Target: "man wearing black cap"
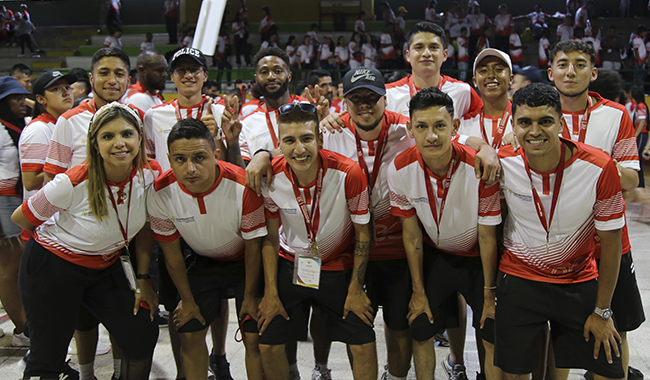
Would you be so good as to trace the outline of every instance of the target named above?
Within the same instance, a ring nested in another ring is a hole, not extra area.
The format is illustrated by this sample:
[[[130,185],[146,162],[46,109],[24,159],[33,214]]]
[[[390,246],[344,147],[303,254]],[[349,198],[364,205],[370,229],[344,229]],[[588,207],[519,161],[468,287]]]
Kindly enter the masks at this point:
[[[343,80],[344,99],[348,112],[340,116],[345,125],[341,131],[323,132],[323,148],[339,153],[357,162],[368,180],[371,216],[371,233],[374,239],[370,247],[369,259],[366,277],[366,288],[375,314],[379,305],[383,305],[383,316],[385,324],[388,358],[388,369],[383,378],[390,380],[407,378],[411,356],[411,340],[407,315],[411,289],[408,263],[401,235],[402,231],[400,218],[391,215],[388,184],[386,175],[389,165],[398,154],[414,144],[406,129],[408,118],[397,113],[386,110],[386,90],[382,75],[376,68],[361,67],[348,71]]]
[[[513,94],[519,89],[528,85],[532,83],[541,83],[546,82],[542,74],[538,68],[533,66],[527,66],[521,69],[518,65],[513,66],[514,78],[510,87],[511,94]]]
[[[167,62],[161,54],[155,51],[150,50],[146,50],[139,55],[137,59],[138,81],[129,87],[123,99],[123,103],[134,106],[145,114],[152,107],[165,103],[161,94],[165,87],[168,67]]]

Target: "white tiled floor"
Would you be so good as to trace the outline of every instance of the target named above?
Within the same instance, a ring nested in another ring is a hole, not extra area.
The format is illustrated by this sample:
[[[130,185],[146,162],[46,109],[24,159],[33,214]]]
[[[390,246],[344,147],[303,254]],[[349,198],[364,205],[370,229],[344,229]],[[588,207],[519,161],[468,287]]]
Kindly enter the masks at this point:
[[[643,297],[646,316],[650,316],[650,208],[645,208],[638,204],[629,204],[627,213],[630,236],[637,272],[637,281]],[[17,380],[23,377],[16,364],[24,356],[25,350],[11,347],[11,333],[13,326],[9,320],[0,325],[7,335],[0,339],[0,380]],[[650,323],[645,323],[637,330],[629,334],[631,365],[641,370],[646,376],[650,376]],[[169,343],[169,336],[166,328],[162,328],[155,354],[151,379],[175,379],[175,368]],[[231,372],[235,380],[241,380],[246,378],[244,366],[244,349],[242,344],[235,342],[232,338],[237,327],[234,312],[234,303],[231,303],[231,313],[227,344],[227,355],[231,365]],[[332,370],[332,378],[336,380],[351,379],[352,377],[344,345],[340,343],[334,343],[330,356],[329,366]],[[474,379],[478,366],[473,329],[468,328],[465,358],[469,378]],[[299,343],[299,367],[303,379],[310,379],[313,360],[310,342]],[[112,373],[112,358],[110,353],[97,357],[95,364],[95,374],[99,380],[109,380]],[[380,367],[385,363],[386,353],[383,326],[380,315],[378,318],[376,335]],[[445,379],[439,362],[448,354],[448,348],[436,348],[437,362],[436,378]],[[570,380],[581,380],[584,370],[571,370]],[[108,344],[107,333],[103,330],[100,339]],[[416,379],[412,368],[407,379]],[[76,366],[76,356],[71,356],[73,366]]]

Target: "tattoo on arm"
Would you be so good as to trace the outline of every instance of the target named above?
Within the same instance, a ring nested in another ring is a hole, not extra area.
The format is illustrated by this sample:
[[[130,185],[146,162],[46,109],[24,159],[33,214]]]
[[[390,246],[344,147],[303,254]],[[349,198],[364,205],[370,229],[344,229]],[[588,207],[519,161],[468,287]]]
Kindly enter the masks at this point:
[[[370,245],[370,241],[357,241],[355,245],[355,257],[364,258],[364,260],[358,268],[356,275],[358,283],[363,286],[365,278],[365,274],[367,267],[367,260],[369,255]]]
[[[241,155],[241,150],[240,152],[239,144],[233,144],[229,146],[228,146],[226,154],[227,154],[227,162],[231,163],[245,169],[246,165]]]

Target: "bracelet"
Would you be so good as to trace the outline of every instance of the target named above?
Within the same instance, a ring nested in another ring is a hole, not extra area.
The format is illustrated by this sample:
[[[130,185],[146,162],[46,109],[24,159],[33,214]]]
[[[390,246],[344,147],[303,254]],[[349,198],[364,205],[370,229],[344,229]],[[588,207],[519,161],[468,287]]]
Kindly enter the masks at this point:
[[[136,277],[139,280],[150,280],[151,276],[148,274],[137,274]]]
[[[497,288],[497,286],[487,287],[489,286],[484,286],[484,289],[487,290],[496,290]]]
[[[272,159],[273,157],[272,153],[269,150],[265,149],[261,148],[263,149],[259,149],[252,155],[254,156],[261,152],[264,152],[268,153],[270,158]]]

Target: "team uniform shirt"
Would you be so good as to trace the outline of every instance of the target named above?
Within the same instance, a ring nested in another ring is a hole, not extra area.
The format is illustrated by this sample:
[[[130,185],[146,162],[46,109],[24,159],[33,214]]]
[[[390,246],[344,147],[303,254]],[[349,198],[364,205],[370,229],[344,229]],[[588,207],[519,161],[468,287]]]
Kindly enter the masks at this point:
[[[306,33],[311,39],[311,43],[314,44],[320,44],[320,41],[319,43],[317,32],[313,30],[311,30]]]
[[[384,59],[394,59],[395,57],[395,50],[393,45],[392,44],[392,39],[390,34],[385,32],[383,33],[382,33],[380,41],[381,45],[388,44],[390,45],[387,47],[381,47],[382,57]]]
[[[365,24],[363,20],[361,19],[357,19],[355,22],[355,31],[361,33],[365,33]]]
[[[246,29],[246,25],[244,21],[234,21],[231,26],[231,30],[234,36],[239,38],[242,39],[245,37]]]
[[[270,47],[279,47],[278,43],[277,42],[273,42],[266,40],[264,41],[263,41],[260,47],[260,49],[262,49]],[[224,47],[224,51],[225,53],[225,49]]]
[[[509,36],[510,51],[509,53],[512,61],[515,62],[522,62],[523,60],[523,48],[513,49],[516,46],[522,46],[521,40],[519,36],[516,32],[514,32]]]
[[[19,196],[16,187],[20,176],[19,153],[8,131],[8,127],[20,132],[18,128],[0,119],[0,196]]]
[[[156,106],[164,103],[164,98],[159,94],[150,94],[140,81],[138,81],[129,87],[121,100],[121,103],[135,107],[143,113],[146,113],[150,109]]]
[[[230,44],[229,38],[228,35],[220,35],[219,37],[218,35],[217,46],[217,51],[220,58],[222,58],[226,56],[226,49]]]
[[[477,52],[480,53],[481,51],[491,47],[489,39],[484,36],[481,36],[478,41],[477,44]]]
[[[631,119],[633,118],[634,109],[635,109],[637,103],[633,100],[629,101],[625,104],[625,107]]]
[[[601,231],[621,229],[625,225],[624,206],[616,166],[608,156],[596,148],[562,139],[565,144],[575,146],[573,156],[566,159],[560,191],[549,231],[548,254],[546,232],[540,221],[533,199],[531,184],[520,149],[514,152],[511,146],[506,146],[498,151],[503,171],[500,183],[509,211],[505,224],[503,235],[505,250],[500,260],[499,271],[530,280],[551,283],[572,283],[588,281],[597,277],[598,272],[594,258],[594,228]],[[530,169],[530,176],[548,217],[550,212],[556,177],[555,169],[542,173]]]
[[[44,112],[32,121],[22,132],[19,141],[18,149],[20,154],[20,168],[22,172],[42,172],[45,164],[48,148],[56,123],[56,119],[48,113]],[[37,190],[27,191],[23,186],[23,199],[26,200],[37,192]]]
[[[260,105],[260,99],[253,99],[243,104],[241,108],[240,109],[240,114],[239,116],[240,120],[242,119],[246,116],[255,111]]]
[[[452,141],[453,157],[454,162],[450,180],[447,173],[441,177],[435,175],[426,166],[416,146],[412,146],[396,157],[388,170],[388,184],[390,191],[390,202],[393,215],[404,218],[417,216],[426,233],[425,242],[447,253],[461,256],[478,257],[478,225],[498,225],[501,221],[499,193],[498,186],[485,187],[484,182],[476,178],[474,170],[474,150]],[[435,201],[438,214],[445,184],[449,180],[449,187],[442,214],[437,225],[428,202]],[[431,182],[433,193],[431,198],[428,193],[425,180]],[[426,169],[429,177],[424,177]]]
[[[278,115],[277,110],[269,110],[267,119],[266,105],[262,104],[253,112],[241,120],[242,128],[239,137],[239,144],[242,157],[246,160],[251,160],[254,153],[261,149],[272,150],[277,148],[278,128]],[[304,102],[308,102],[307,99],[295,95],[291,95],[287,103],[291,103],[295,101]]]
[[[294,65],[297,66],[299,62],[299,58],[297,54],[297,50],[294,46],[290,45],[286,45],[286,52],[290,59],[290,65]]]
[[[453,27],[452,26],[460,22],[460,14],[456,12],[453,12],[449,11],[445,13],[444,20],[445,25],[444,28],[445,30],[449,30]]]
[[[600,62],[600,57],[601,41],[598,39],[591,36],[587,36],[581,40],[585,42],[592,45],[594,47],[596,54],[596,59],[595,64],[600,67],[601,60]]]
[[[455,50],[456,50],[453,44],[453,43],[450,42],[448,45],[447,49],[448,51],[448,56],[447,60],[450,62],[454,62],[455,60]]]
[[[321,44],[318,49],[318,52],[320,56],[320,61],[327,61],[333,54],[334,53],[330,50],[330,46],[327,44]]]
[[[563,41],[572,40],[574,37],[574,32],[573,27],[569,25],[562,24],[557,27],[557,37],[558,41],[562,42]]]
[[[368,196],[366,178],[357,164],[342,155],[326,150],[320,150],[318,155],[319,167],[323,169],[322,188],[319,203],[318,229],[315,236],[322,262],[322,270],[333,271],[348,270],[353,268],[354,234],[353,223],[364,225],[369,223]],[[294,192],[292,181],[298,181],[282,155],[273,160],[274,183],[270,189],[263,185],[262,189],[267,218],[280,218],[281,224],[279,232],[280,256],[293,262],[296,250],[308,248],[309,243],[305,221]],[[299,192],[305,201],[310,216],[312,207],[317,179],[307,186],[299,186]]]
[[[455,40],[457,41],[458,49],[458,62],[468,62],[468,52],[467,48],[468,40],[462,37],[459,37]]]
[[[108,47],[117,48],[121,50],[122,48],[121,38],[117,38],[113,36],[107,36],[105,39],[104,43],[104,47]]]
[[[467,14],[466,18],[470,25],[470,35],[475,36],[481,36],[483,32],[483,26],[491,24],[491,20],[484,14],[481,13],[477,14],[472,13],[468,15]]]
[[[532,20],[530,21],[534,24],[538,24],[543,26],[547,23],[545,23],[545,18],[547,17],[551,17],[551,16],[543,12],[535,12],[537,11],[530,13],[527,16]]]
[[[512,116],[509,111],[507,117],[504,121],[505,113],[496,117],[485,115],[482,107],[477,111],[467,114],[461,118],[459,128],[454,139],[462,144],[466,143],[467,138],[471,136],[481,138],[488,144],[493,145],[494,138],[498,133],[499,127],[503,125],[503,132],[502,137],[507,135],[513,131],[512,126]],[[481,125],[481,119],[483,119],[483,125]],[[497,148],[503,144],[500,142]]]
[[[494,22],[496,29],[496,34],[500,36],[509,36],[511,33],[510,28],[514,23],[511,14],[504,14],[506,15],[497,14],[495,17]]]
[[[647,52],[646,50],[645,43],[642,37],[638,36],[634,38],[633,43],[633,50],[638,53],[638,59],[636,53],[634,56],[634,64],[637,65],[641,65],[645,63],[646,61]]]
[[[342,97],[337,99],[333,100],[331,105],[330,108],[330,113],[343,113],[347,109],[345,101]]]
[[[362,60],[361,54],[358,54],[358,56],[355,56],[354,53],[355,49],[357,49],[357,44],[355,41],[351,41],[348,45],[349,52],[350,56],[350,60],[353,61],[361,62]]]
[[[454,103],[455,117],[461,117],[470,112],[480,109],[483,105],[481,99],[468,83],[460,81],[445,75],[440,74],[439,82],[437,87],[451,97]],[[399,113],[408,117],[409,115],[409,109],[408,105],[411,98],[421,88],[417,88],[413,82],[412,74],[400,80],[386,85],[386,89],[387,103],[386,110]]]
[[[369,181],[370,207],[374,221],[376,242],[371,246],[369,260],[388,260],[405,258],[406,254],[403,246],[401,222],[399,217],[392,215],[391,211],[387,175],[389,166],[396,156],[414,144],[414,140],[408,136],[406,125],[408,118],[393,112],[386,111],[383,120],[385,131],[375,140],[371,141],[359,140],[365,163],[369,174],[378,171],[374,185],[371,189]],[[340,117],[346,125],[341,132],[327,132],[323,134],[323,148],[343,155],[359,163],[359,158],[356,141],[356,130],[348,113]],[[374,167],[378,154],[381,158],[378,168]],[[382,136],[386,136],[384,142]]]
[[[405,30],[405,19],[401,16],[397,16],[395,20],[395,33],[398,34],[403,35]]]
[[[152,51],[155,50],[155,46],[153,42],[146,42],[146,41],[141,43],[140,48],[141,52],[142,52],[150,50]]]
[[[156,240],[171,243],[182,236],[186,242],[197,254],[221,261],[233,261],[243,259],[245,251],[245,240],[250,240],[267,235],[263,199],[246,186],[244,170],[234,165],[219,160],[219,175],[214,184],[209,190],[201,194],[194,194],[178,181],[171,169],[158,178],[148,192],[147,205],[153,235]]]
[[[363,55],[364,59],[364,66],[369,67],[375,68],[376,66],[377,54],[377,49],[372,45],[368,43],[364,43],[362,46],[361,51]]]
[[[646,123],[640,133],[647,133],[647,109],[645,103],[639,103],[635,105],[633,113],[634,129],[636,133],[636,131],[639,125],[642,120],[646,121]]]
[[[193,37],[191,36],[187,36],[183,38],[182,43],[182,47],[191,47],[193,42]]]
[[[550,48],[550,43],[547,37],[541,37],[539,41],[538,54],[538,66],[547,66],[549,63],[548,55],[547,52]]]
[[[585,6],[581,6],[576,13],[575,21],[574,26],[576,28],[585,28],[587,27],[589,23],[588,19],[589,15],[588,16],[588,11]]]
[[[270,17],[272,16],[267,15],[260,21],[259,32],[261,35],[265,32],[270,29],[270,27],[274,24],[274,20]]]
[[[62,114],[58,119],[52,135],[51,142],[48,149],[45,165],[43,171],[51,175],[54,175],[65,172],[72,167],[80,164],[86,160],[87,138],[90,122],[97,109],[93,98],[84,101],[78,106],[71,109]]]
[[[168,154],[167,139],[172,128],[178,120],[189,118],[197,118],[199,119],[207,114],[206,110],[207,100],[204,95],[201,102],[190,107],[183,107],[178,104],[178,98],[153,108],[146,112],[143,121],[146,140],[145,145],[148,157],[158,160],[164,173],[171,168],[167,155]],[[220,129],[221,117],[225,108],[224,104],[218,104],[212,103],[212,113]]]
[[[313,45],[311,45],[311,44],[307,46],[303,44],[298,47],[297,52],[296,54],[300,62],[300,63],[309,64],[312,60],[313,62],[314,56]]]
[[[84,165],[74,167],[65,173],[57,175],[33,196],[23,203],[22,212],[30,223],[37,227],[33,234],[34,239],[45,248],[60,257],[74,264],[93,269],[102,269],[110,266],[117,261],[126,243],[120,227],[120,222],[125,230],[129,241],[139,232],[147,220],[146,201],[146,190],[160,173],[160,166],[154,161],[149,161],[150,170],[144,167],[141,176],[136,167],[124,182],[118,184],[106,181],[116,203],[117,213],[109,194],[105,192],[108,214],[98,221],[90,209],[88,201],[88,166]]]
[[[342,65],[344,65],[348,63],[350,54],[347,46],[338,45],[335,49],[334,54],[334,55],[337,59],[337,64]]]
[[[432,7],[427,7],[425,11],[425,21],[429,22],[434,23],[436,22],[438,17],[436,11],[436,9]]]

